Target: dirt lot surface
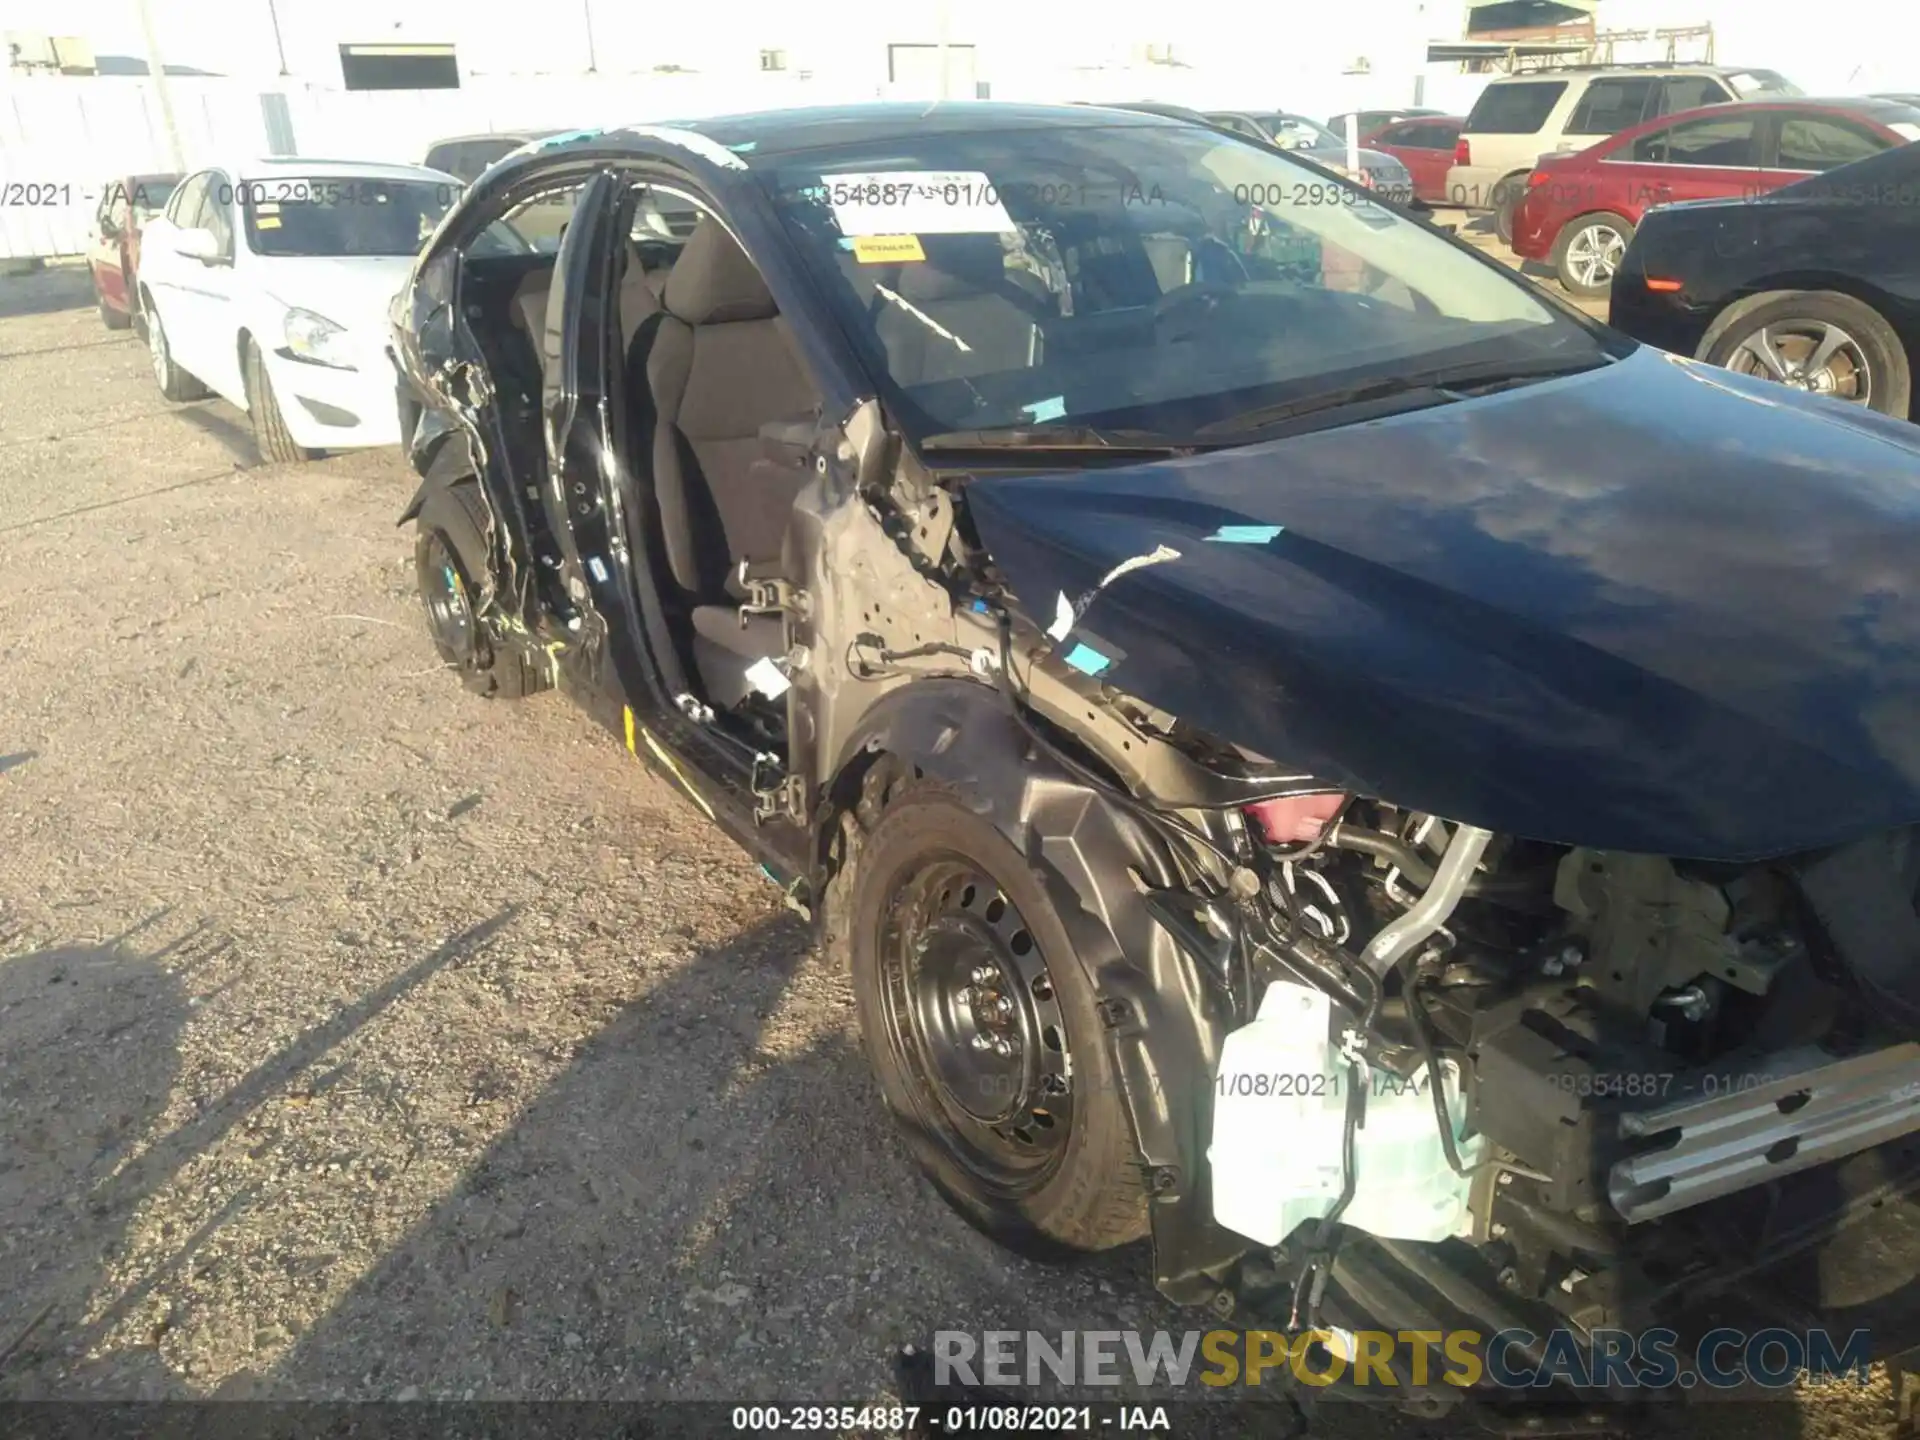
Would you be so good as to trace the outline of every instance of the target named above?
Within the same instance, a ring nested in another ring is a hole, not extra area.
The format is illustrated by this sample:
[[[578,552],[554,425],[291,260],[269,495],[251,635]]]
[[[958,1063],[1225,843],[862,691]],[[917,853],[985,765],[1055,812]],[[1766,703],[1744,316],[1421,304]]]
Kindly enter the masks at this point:
[[[1195,1328],[1155,1298],[1138,1253],[1063,1274],[1008,1258],[953,1219],[908,1170],[858,1053],[847,981],[825,968],[756,868],[561,698],[488,704],[440,673],[415,609],[410,536],[395,529],[409,475],[390,451],[263,469],[231,406],[162,402],[136,340],[100,328],[82,271],[0,279],[0,1397],[618,1397],[860,1401],[888,1396],[893,1347],[943,1328]],[[1770,1405],[1742,1433],[1859,1437],[1887,1430],[1885,1387]],[[1271,1398],[1241,1402],[1233,1428],[1285,1434]],[[1318,1427],[1331,1435],[1375,1430],[1345,1415]]]

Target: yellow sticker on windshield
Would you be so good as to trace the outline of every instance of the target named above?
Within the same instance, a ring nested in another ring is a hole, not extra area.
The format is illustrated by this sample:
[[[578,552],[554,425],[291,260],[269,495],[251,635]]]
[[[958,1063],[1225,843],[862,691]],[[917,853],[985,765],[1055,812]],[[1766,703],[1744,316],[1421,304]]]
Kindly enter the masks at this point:
[[[262,230],[281,228],[282,220],[276,215],[255,215],[255,229]]]
[[[857,261],[862,264],[924,262],[926,257],[918,235],[860,236],[853,237],[854,251]]]

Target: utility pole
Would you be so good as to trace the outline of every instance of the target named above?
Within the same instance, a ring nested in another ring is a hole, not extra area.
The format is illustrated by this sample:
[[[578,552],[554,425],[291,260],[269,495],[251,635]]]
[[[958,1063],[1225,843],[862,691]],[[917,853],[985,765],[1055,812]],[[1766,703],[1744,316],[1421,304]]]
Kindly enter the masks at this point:
[[[591,0],[582,0],[582,8],[589,58],[588,73],[597,73],[597,53],[591,11]]]
[[[162,116],[171,166],[176,173],[184,172],[186,167],[165,70],[148,0],[135,0],[147,54],[149,70]]]
[[[938,0],[938,37],[937,60],[939,72],[939,85],[938,98],[942,101],[950,100],[950,37],[951,21],[950,0]]]

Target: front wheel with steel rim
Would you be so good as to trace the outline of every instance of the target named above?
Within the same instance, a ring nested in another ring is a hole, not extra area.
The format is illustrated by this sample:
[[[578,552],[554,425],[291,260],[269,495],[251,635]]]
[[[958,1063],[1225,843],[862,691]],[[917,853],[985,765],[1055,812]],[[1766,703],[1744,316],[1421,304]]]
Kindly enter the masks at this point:
[[[918,1164],[963,1218],[1002,1244],[1033,1257],[1057,1258],[1112,1248],[1142,1237],[1146,1227],[1141,1168],[1093,987],[1035,870],[995,828],[945,786],[922,780],[896,789],[843,877],[847,945],[865,1045],[885,1100]]]
[[[1608,293],[1635,230],[1632,223],[1617,214],[1607,212],[1578,217],[1563,227],[1556,242],[1553,262],[1561,283],[1570,293],[1583,298],[1594,298]]]
[[[522,698],[550,688],[550,679],[523,648],[495,644],[479,611],[482,583],[489,572],[488,515],[475,480],[466,477],[453,483],[434,485],[423,500],[416,522],[416,579],[433,644],[443,663],[471,689],[488,698]]]
[[[144,309],[146,337],[152,371],[163,397],[173,402],[185,402],[206,398],[210,392],[194,377],[176,364],[173,360],[170,341],[158,311],[153,308],[149,297]]]
[[[1704,358],[1733,372],[1773,381],[1801,391],[1857,404],[1899,418],[1907,418],[1911,402],[1911,368],[1898,335],[1879,313],[1854,297],[1832,292],[1794,292],[1763,301],[1718,327]]]

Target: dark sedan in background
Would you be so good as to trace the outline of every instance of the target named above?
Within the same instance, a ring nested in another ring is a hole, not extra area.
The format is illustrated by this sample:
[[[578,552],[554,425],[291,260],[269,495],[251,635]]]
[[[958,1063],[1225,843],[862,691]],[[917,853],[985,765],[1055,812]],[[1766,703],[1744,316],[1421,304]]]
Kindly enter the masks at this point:
[[[1920,350],[1920,144],[1909,144],[1815,176],[1760,197],[1678,203],[1646,214],[1622,260],[1611,291],[1611,325],[1660,348],[1802,390],[1860,404],[1889,415],[1912,418],[1912,369]]]

